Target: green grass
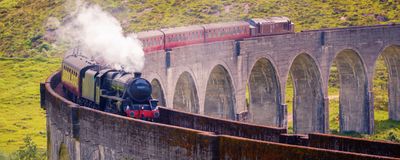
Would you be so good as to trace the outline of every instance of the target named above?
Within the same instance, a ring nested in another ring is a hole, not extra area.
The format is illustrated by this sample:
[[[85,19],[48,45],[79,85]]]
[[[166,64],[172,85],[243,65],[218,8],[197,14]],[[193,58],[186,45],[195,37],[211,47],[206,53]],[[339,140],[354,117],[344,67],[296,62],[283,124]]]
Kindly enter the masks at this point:
[[[0,92],[0,150],[4,155],[8,155],[16,150],[23,145],[23,138],[27,135],[31,136],[34,143],[38,145],[39,148],[46,149],[46,130],[45,111],[40,108],[40,102],[39,83],[44,81],[51,73],[58,69],[61,62],[59,58],[45,58],[37,57],[25,59],[20,58],[14,59],[4,58],[0,58],[0,89],[3,92]]]
[[[52,47],[44,37],[47,29],[49,29],[46,24],[48,17],[60,17],[64,14],[62,9],[64,9],[62,0],[54,0],[50,1],[46,0],[4,0],[0,2],[0,56],[13,57],[31,57],[39,54],[48,55],[55,54],[56,49],[49,51]]]

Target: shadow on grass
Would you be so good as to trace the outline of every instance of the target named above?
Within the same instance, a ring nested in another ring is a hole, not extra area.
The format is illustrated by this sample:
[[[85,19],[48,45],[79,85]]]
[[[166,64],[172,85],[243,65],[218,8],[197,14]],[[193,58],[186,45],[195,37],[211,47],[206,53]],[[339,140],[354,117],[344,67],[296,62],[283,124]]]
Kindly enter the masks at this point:
[[[385,132],[386,132],[391,129],[395,128],[399,128],[400,126],[400,121],[388,120],[375,120],[375,131],[374,129],[375,134],[379,134]]]
[[[5,160],[9,159],[5,154],[0,152],[0,160]]]

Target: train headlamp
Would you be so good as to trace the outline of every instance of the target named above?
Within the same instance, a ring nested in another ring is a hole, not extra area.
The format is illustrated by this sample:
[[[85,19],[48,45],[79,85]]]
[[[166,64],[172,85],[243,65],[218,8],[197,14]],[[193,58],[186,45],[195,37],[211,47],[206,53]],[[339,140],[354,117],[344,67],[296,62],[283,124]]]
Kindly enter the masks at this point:
[[[130,112],[130,117],[134,118],[132,117],[134,117],[134,112]]]
[[[154,112],[154,118],[158,118],[160,115],[160,113],[158,112]]]

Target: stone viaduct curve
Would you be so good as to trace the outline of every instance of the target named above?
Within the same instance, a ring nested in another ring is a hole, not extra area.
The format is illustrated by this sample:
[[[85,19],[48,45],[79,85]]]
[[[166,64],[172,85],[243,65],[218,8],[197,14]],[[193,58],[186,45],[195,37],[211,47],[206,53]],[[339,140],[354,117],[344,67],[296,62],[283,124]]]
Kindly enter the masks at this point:
[[[47,132],[47,158],[51,160],[79,160],[94,159],[99,160],[122,159],[269,159],[273,160],[277,159],[308,160],[331,159],[351,160],[355,159],[366,160],[373,160],[377,159],[388,160],[400,160],[400,144],[378,141],[371,141],[357,138],[353,138],[323,134],[296,135],[286,134],[286,129],[245,123],[199,115],[166,108],[159,108],[162,116],[155,123],[108,113],[77,105],[66,99],[60,94],[61,90],[59,85],[61,77],[60,71],[50,76],[48,80],[40,85],[41,98],[41,107],[46,110]]]
[[[329,112],[328,83],[330,68],[334,60],[336,59],[340,77],[340,131],[353,131],[367,133],[373,133],[374,123],[372,84],[375,62],[379,55],[383,56],[389,71],[389,118],[400,121],[400,25],[394,25],[376,26],[309,31],[291,34],[252,38],[237,42],[233,41],[228,41],[188,46],[174,49],[168,52],[161,51],[146,55],[144,77],[153,82],[156,97],[160,99],[164,105],[171,108],[223,118],[232,119],[241,119],[260,124],[283,127],[287,127],[287,108],[285,102],[285,90],[287,78],[292,75],[295,93],[294,98],[294,132],[299,133],[321,132],[325,133],[329,131]],[[249,85],[250,99],[250,105],[246,107],[246,85]]]

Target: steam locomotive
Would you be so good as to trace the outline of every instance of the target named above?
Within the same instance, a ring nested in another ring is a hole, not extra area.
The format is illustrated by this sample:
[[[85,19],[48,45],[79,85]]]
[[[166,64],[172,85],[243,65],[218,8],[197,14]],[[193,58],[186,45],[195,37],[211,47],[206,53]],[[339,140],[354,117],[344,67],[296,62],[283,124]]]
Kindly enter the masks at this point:
[[[141,73],[137,72],[133,74],[120,70],[115,70],[100,64],[80,54],[79,51],[74,51],[74,53],[67,56],[63,59],[62,66],[62,72],[61,81],[64,94],[75,103],[85,106],[103,111],[139,119],[147,120],[151,121],[159,117],[159,113],[157,105],[159,102],[151,97],[152,87],[150,83],[145,79],[141,78]]]
[[[172,28],[148,31],[141,32],[137,33],[137,37],[142,42],[145,53],[149,53],[153,51],[163,50],[167,50],[178,47],[187,45],[230,40],[240,40],[246,38],[282,34],[294,33],[294,24],[286,17],[270,17],[268,18],[255,18],[244,21],[240,21],[217,23]]]

